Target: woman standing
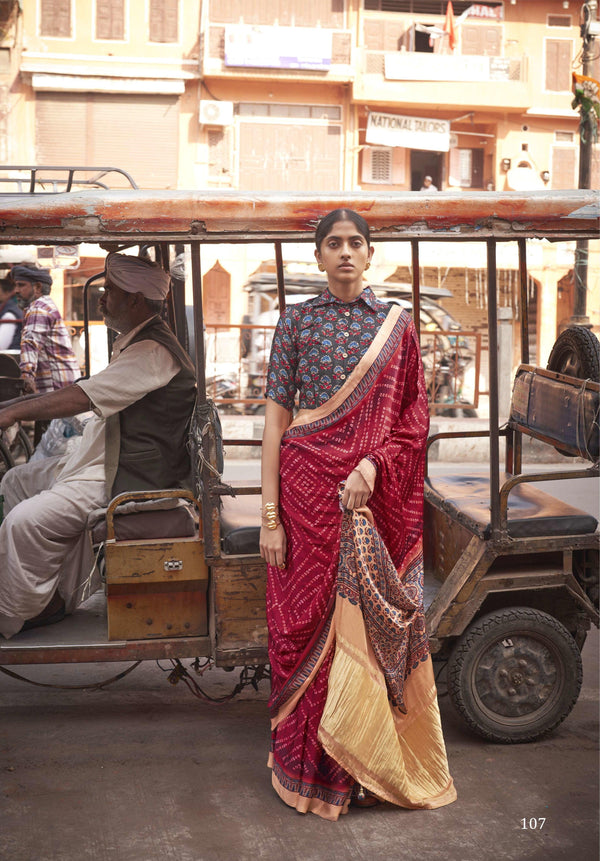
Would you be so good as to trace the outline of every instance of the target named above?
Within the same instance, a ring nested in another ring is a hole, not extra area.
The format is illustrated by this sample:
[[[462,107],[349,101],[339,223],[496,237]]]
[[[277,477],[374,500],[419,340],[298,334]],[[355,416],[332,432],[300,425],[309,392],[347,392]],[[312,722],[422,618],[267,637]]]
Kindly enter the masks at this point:
[[[364,804],[380,799],[406,807],[438,807],[457,797],[447,767],[422,606],[422,520],[424,455],[429,423],[428,404],[416,334],[411,317],[397,306],[380,302],[362,280],[373,254],[367,222],[352,210],[335,210],[322,219],[316,231],[316,260],[329,279],[323,295],[287,309],[278,322],[271,351],[263,442],[261,554],[268,564],[267,611],[272,682],[272,743],[269,763],[276,792],[289,806],[333,820],[346,811],[352,798]],[[291,421],[297,391],[300,410]]]

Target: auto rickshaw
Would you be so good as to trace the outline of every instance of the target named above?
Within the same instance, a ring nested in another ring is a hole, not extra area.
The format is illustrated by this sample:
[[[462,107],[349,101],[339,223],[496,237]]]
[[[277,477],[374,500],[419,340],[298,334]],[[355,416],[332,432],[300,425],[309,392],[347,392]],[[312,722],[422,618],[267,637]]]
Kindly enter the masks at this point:
[[[201,250],[209,243],[273,243],[280,309],[285,308],[284,243],[311,242],[316,220],[332,209],[346,206],[366,216],[375,242],[408,242],[412,261],[412,308],[419,308],[421,242],[482,242],[487,248],[490,397],[490,461],[485,476],[462,475],[462,495],[455,491],[461,477],[443,482],[429,475],[426,492],[425,531],[429,631],[434,659],[447,661],[451,697],[472,730],[500,742],[528,741],[550,731],[569,713],[577,698],[581,675],[581,649],[589,623],[598,624],[598,520],[529,495],[524,486],[547,480],[548,474],[522,475],[522,435],[533,435],[572,455],[593,461],[590,468],[560,471],[554,478],[598,477],[598,378],[581,380],[581,368],[567,349],[550,371],[527,364],[527,238],[544,238],[553,242],[596,239],[600,220],[595,192],[399,194],[343,193],[314,195],[248,194],[233,192],[112,190],[60,186],[58,192],[40,192],[35,178],[44,174],[40,167],[26,192],[0,194],[0,243],[55,246],[97,242],[106,252],[143,247],[168,271],[176,254],[189,250],[198,401],[190,436],[194,490],[167,489],[156,493],[127,493],[112,500],[103,519],[89,526],[105,557],[105,589],[88,598],[74,614],[51,627],[29,630],[0,643],[0,668],[35,664],[172,659],[175,677],[187,672],[180,661],[210,659],[217,667],[243,668],[240,684],[263,677],[268,663],[265,600],[266,568],[258,552],[260,486],[248,482],[235,488],[223,481],[223,452],[231,445],[258,445],[257,440],[223,439],[217,409],[206,394]],[[498,407],[496,248],[507,241],[518,245],[523,321],[523,363],[517,374],[510,420],[501,430]],[[169,299],[169,320],[180,342],[187,343],[184,282],[175,276]],[[499,437],[508,438],[506,476],[500,476]],[[545,408],[558,403],[556,416]]]

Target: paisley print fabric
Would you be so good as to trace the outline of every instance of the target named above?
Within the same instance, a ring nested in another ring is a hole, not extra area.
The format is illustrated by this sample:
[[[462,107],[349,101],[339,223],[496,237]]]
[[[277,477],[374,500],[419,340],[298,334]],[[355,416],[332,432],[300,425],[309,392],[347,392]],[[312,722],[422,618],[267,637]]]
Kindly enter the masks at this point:
[[[337,588],[338,596],[360,607],[371,646],[384,675],[391,704],[406,713],[403,695],[406,676],[430,655],[423,606],[423,556],[420,546],[401,573],[395,567],[372,521],[371,513],[367,510],[343,513]]]

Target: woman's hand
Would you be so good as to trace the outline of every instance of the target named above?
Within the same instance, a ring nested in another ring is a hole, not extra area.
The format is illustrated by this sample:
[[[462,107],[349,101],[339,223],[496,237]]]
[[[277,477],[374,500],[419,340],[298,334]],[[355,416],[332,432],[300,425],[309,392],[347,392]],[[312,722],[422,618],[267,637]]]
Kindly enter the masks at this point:
[[[343,506],[347,509],[355,509],[365,506],[371,494],[369,487],[362,475],[357,469],[354,469],[347,478],[341,500]]]
[[[264,526],[261,527],[260,534],[260,553],[263,559],[270,565],[283,569],[285,565],[287,546],[287,540],[283,527],[280,522],[275,529],[270,529]]]

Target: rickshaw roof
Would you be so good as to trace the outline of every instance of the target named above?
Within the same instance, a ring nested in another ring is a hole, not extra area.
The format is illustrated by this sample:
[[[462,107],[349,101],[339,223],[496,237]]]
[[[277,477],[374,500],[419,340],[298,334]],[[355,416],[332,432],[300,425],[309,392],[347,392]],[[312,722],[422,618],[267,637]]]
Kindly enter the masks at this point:
[[[93,190],[47,193],[0,193],[0,243],[65,244],[84,242],[125,245],[147,242],[217,242],[312,241],[317,221],[332,209],[345,208],[357,211],[367,219],[374,240],[465,240],[537,238],[555,239],[597,238],[600,228],[600,205],[597,192],[592,190],[517,192],[442,192],[431,194],[416,192],[381,193],[345,192],[322,194],[259,194],[234,191],[151,191],[131,190]]]

